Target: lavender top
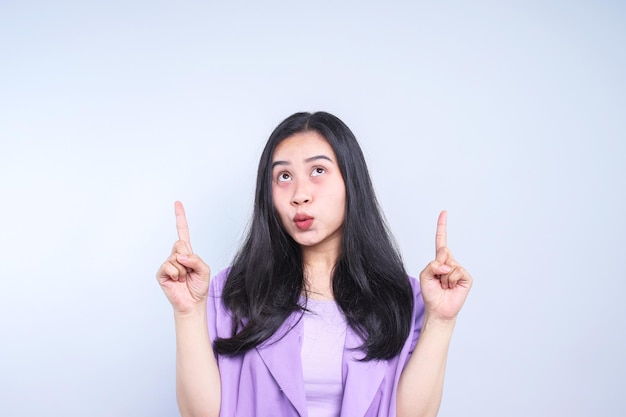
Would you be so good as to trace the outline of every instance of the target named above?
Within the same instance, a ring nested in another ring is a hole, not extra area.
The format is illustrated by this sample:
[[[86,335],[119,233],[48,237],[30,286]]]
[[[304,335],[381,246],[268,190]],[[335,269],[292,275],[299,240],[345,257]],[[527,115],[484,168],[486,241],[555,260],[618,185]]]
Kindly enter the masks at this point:
[[[307,405],[308,417],[336,417],[340,415],[343,390],[342,362],[347,326],[344,316],[334,300],[320,300],[308,299],[306,306],[307,310],[303,316],[303,333],[301,354],[304,385]]]

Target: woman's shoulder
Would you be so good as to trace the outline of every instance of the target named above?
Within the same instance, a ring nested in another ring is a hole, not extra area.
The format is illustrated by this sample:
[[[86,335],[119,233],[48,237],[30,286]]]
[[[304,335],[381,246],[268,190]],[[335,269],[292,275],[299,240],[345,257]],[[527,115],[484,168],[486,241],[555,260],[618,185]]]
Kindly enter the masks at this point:
[[[419,279],[410,275],[407,275],[410,283],[413,290],[414,294],[420,294],[421,292],[420,282]]]
[[[219,271],[211,280],[210,293],[217,296],[221,296],[221,294],[229,274],[232,267],[228,266]]]
[[[424,304],[421,292],[421,288],[419,279],[409,275],[408,276],[409,281],[412,288],[414,299],[414,314],[416,314],[420,317],[423,312],[424,308]]]

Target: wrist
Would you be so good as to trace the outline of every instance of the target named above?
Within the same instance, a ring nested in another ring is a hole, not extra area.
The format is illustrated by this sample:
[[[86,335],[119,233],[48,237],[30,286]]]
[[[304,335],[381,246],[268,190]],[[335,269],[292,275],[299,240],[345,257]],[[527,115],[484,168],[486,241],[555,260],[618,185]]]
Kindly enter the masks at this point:
[[[206,320],[206,314],[207,306],[205,301],[200,303],[194,304],[184,309],[180,310],[174,309],[174,317],[175,321],[181,321],[196,320],[201,318]]]
[[[452,318],[438,316],[438,315],[426,312],[423,322],[423,327],[435,327],[443,329],[454,329],[456,322],[456,316]]]

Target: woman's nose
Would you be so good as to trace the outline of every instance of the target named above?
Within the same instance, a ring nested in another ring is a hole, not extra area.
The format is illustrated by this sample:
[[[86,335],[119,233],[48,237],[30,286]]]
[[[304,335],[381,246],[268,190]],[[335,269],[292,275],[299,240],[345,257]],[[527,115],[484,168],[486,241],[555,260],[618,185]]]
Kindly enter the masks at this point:
[[[297,205],[299,205],[307,203],[311,200],[307,198],[302,197],[304,198],[295,198],[292,200],[292,204]]]
[[[302,184],[299,184],[294,191],[294,194],[292,200],[292,204],[294,205],[298,205],[305,204],[311,201],[311,197],[310,192],[306,186]]]

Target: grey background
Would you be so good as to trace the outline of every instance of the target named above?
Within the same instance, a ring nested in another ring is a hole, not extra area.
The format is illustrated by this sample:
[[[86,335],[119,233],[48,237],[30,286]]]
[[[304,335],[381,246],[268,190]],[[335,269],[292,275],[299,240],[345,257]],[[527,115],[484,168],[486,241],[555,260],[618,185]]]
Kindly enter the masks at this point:
[[[626,414],[623,250],[625,245],[626,21],[626,5],[619,1],[259,2],[179,2],[151,1],[58,2],[0,1],[0,345],[0,416],[177,416],[174,387],[174,336],[171,309],[153,277],[175,239],[173,201],[180,198],[186,205],[195,249],[216,271],[228,265],[249,220],[257,159],[267,137],[279,120],[298,110],[327,110],[339,116],[354,130],[365,151],[382,206],[412,274],[416,275],[434,255],[434,231],[438,211],[449,209],[449,246],[476,279],[451,345],[441,416],[622,416]]]

